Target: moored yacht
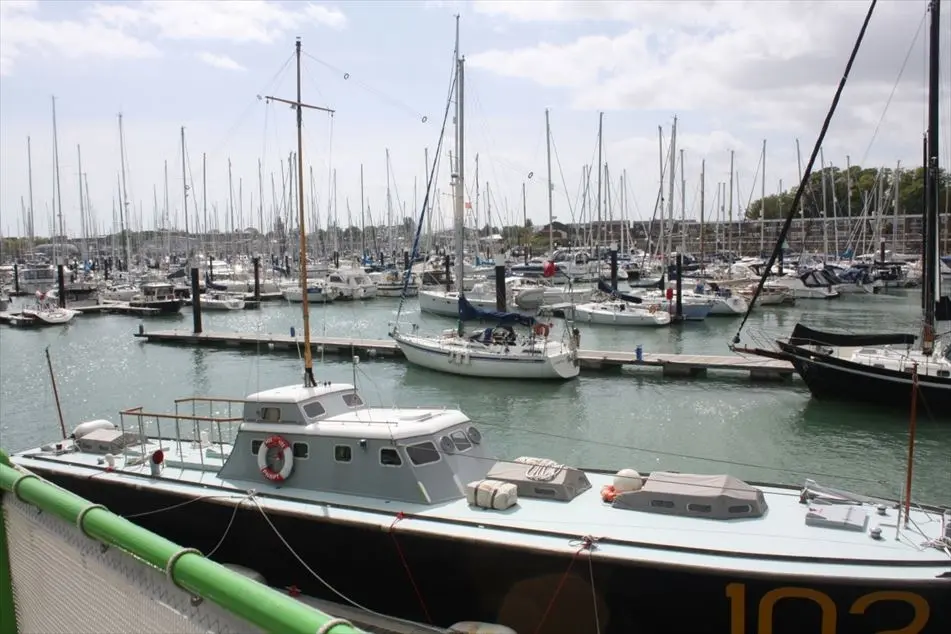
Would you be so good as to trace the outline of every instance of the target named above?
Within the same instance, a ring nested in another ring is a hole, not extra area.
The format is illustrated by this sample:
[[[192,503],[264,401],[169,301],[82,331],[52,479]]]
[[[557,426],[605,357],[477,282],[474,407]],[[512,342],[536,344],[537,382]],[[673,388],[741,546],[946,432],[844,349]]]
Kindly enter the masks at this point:
[[[192,399],[198,409],[230,407],[228,417],[149,413],[137,408],[121,413],[118,425],[101,420],[79,424],[70,437],[12,455],[12,462],[178,543],[259,572],[277,586],[295,586],[308,595],[331,599],[335,591],[377,612],[446,625],[464,618],[503,624],[519,632],[628,634],[641,631],[660,634],[746,632],[747,610],[758,616],[758,631],[785,634],[822,631],[846,634],[899,630],[911,622],[921,634],[951,629],[951,512],[881,500],[825,487],[809,480],[801,487],[750,484],[729,475],[621,470],[617,474],[583,470],[539,458],[495,460],[477,423],[453,408],[369,408],[352,384],[322,382],[264,390],[239,401]],[[692,610],[672,615],[670,599],[689,592]]]

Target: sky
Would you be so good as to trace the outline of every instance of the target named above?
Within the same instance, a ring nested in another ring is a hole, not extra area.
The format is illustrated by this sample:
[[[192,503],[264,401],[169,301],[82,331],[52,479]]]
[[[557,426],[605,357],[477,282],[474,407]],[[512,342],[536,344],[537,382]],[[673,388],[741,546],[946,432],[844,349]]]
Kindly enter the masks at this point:
[[[677,148],[684,151],[685,194],[681,199],[678,167],[674,215],[699,218],[701,169],[705,165],[706,218],[714,216],[718,184],[729,181],[731,150],[735,155],[735,205],[740,211],[761,192],[761,150],[766,139],[765,191],[772,194],[798,181],[796,141],[807,161],[869,4],[854,0],[664,1],[347,1],[334,3],[241,1],[43,2],[0,0],[0,230],[5,236],[22,234],[21,198],[29,205],[27,137],[31,144],[36,234],[48,235],[56,201],[51,97],[55,95],[62,215],[67,235],[80,234],[80,160],[97,229],[111,230],[120,169],[118,113],[122,113],[128,197],[147,228],[165,213],[165,164],[168,170],[168,219],[174,227],[184,228],[181,129],[185,128],[188,221],[193,228],[207,206],[211,227],[227,228],[230,160],[235,213],[247,225],[258,226],[258,160],[261,166],[266,219],[271,216],[272,176],[280,199],[282,163],[297,146],[294,111],[261,97],[295,98],[294,38],[303,38],[302,101],[335,110],[333,116],[312,109],[304,112],[304,163],[325,225],[335,169],[337,223],[361,225],[361,165],[368,216],[378,223],[386,218],[387,151],[394,218],[419,215],[427,176],[426,150],[433,161],[451,82],[456,13],[460,15],[461,52],[465,57],[466,181],[474,205],[477,155],[482,225],[490,202],[493,225],[521,223],[523,182],[528,216],[537,226],[548,221],[545,109],[550,109],[554,217],[563,223],[580,220],[584,165],[595,165],[591,187],[596,193],[599,113],[603,112],[602,157],[608,167],[602,215],[644,220],[652,216],[660,182],[659,126],[667,149],[672,121],[677,117]],[[927,1],[879,1],[822,151],[827,165],[918,166],[926,112]],[[951,156],[951,5],[942,3],[942,164]],[[448,158],[453,137],[449,127],[437,182],[435,227],[451,224]],[[619,178],[626,173],[623,206]],[[203,198],[202,159],[207,169]]]

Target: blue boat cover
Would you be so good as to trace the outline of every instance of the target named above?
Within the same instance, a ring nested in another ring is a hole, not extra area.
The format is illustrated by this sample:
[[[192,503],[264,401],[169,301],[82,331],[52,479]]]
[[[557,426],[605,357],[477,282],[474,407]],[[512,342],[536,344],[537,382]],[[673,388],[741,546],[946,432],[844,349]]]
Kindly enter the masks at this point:
[[[641,297],[630,295],[614,290],[603,280],[599,278],[598,285],[598,290],[621,300],[633,303],[641,303],[644,301]]]
[[[475,307],[466,299],[464,295],[460,295],[458,301],[458,313],[460,321],[466,321],[489,320],[496,321],[500,324],[515,323],[527,326],[532,326],[535,322],[535,318],[515,313],[488,311]]]

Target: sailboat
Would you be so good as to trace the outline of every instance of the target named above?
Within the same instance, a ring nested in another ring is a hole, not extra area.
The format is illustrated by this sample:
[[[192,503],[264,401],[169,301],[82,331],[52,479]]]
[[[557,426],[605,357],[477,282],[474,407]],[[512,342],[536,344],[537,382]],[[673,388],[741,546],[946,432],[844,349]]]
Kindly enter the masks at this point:
[[[458,375],[487,378],[548,379],[564,380],[576,377],[580,372],[577,350],[580,334],[576,331],[565,333],[566,342],[551,336],[552,324],[540,322],[534,317],[515,313],[490,311],[470,304],[462,287],[464,240],[463,236],[465,183],[464,174],[464,59],[459,55],[457,37],[455,86],[456,116],[456,164],[453,176],[454,202],[455,274],[458,290],[444,296],[455,303],[459,321],[458,329],[448,330],[436,336],[420,334],[415,324],[409,333],[399,331],[398,321],[390,333],[409,363],[434,370]],[[466,335],[463,331],[463,322],[472,320],[494,321],[496,326],[477,330]],[[527,336],[516,334],[517,325],[531,328]],[[419,293],[421,305],[427,300],[426,291]]]
[[[821,399],[840,399],[892,407],[905,407],[912,392],[937,419],[951,423],[951,334],[946,326],[943,335],[939,335],[938,321],[951,321],[951,299],[942,293],[938,253],[939,223],[938,193],[939,189],[939,61],[940,55],[939,0],[931,1],[930,73],[928,104],[928,129],[926,137],[925,196],[923,227],[922,329],[920,337],[909,333],[855,334],[821,331],[797,323],[789,339],[777,341],[779,352],[752,350],[766,356],[787,359],[792,363],[814,397]],[[788,218],[785,229],[779,236],[776,249],[784,242],[790,223]],[[779,251],[775,251],[765,270],[769,270]],[[793,204],[790,209],[790,219],[795,213],[797,206]]]

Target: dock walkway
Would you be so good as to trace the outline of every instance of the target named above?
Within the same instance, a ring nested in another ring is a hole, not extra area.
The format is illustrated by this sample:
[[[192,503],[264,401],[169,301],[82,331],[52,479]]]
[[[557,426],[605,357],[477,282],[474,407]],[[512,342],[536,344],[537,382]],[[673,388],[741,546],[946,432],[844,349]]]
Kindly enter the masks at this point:
[[[697,355],[662,353],[643,353],[639,356],[634,352],[589,350],[581,349],[578,353],[582,371],[617,371],[624,367],[653,367],[662,369],[664,375],[674,377],[690,377],[705,376],[708,370],[746,373],[752,380],[761,381],[790,380],[795,369],[786,361],[739,355]],[[274,350],[296,350],[304,341],[298,336],[268,333],[205,332],[198,334],[180,330],[162,330],[146,331],[142,326],[134,336],[148,342],[175,345]],[[311,335],[311,347],[314,354],[337,355],[357,355],[362,357],[402,359],[403,355],[396,343],[390,340],[331,337]]]

